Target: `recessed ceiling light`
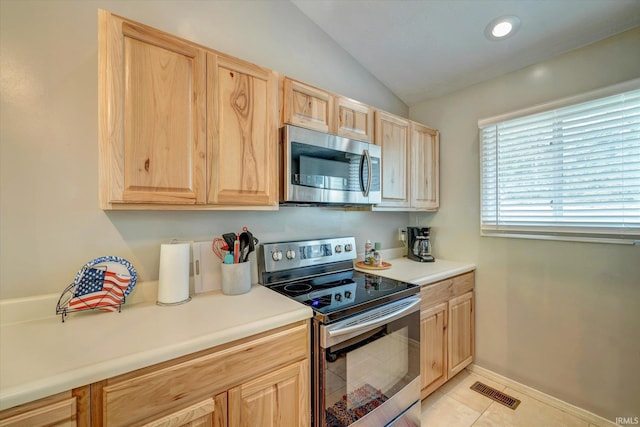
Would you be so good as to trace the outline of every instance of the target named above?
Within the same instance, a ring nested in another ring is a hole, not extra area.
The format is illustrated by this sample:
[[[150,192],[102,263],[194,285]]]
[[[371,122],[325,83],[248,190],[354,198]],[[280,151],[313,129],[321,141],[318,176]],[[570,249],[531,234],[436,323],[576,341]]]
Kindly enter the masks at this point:
[[[490,40],[502,40],[511,37],[516,33],[520,26],[520,19],[516,16],[504,16],[492,20],[486,27],[484,32],[486,37]]]

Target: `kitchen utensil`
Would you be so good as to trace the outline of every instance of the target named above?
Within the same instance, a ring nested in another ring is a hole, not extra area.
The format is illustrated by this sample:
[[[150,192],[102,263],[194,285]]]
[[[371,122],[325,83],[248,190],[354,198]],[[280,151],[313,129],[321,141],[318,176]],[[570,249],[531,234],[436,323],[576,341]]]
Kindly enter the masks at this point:
[[[240,262],[246,262],[249,254],[250,246],[250,238],[247,232],[242,232],[239,237],[240,241],[239,246],[240,258]]]
[[[240,234],[238,233],[235,240],[234,241],[233,249],[234,263],[235,264],[239,263],[240,259]]]
[[[212,250],[214,253],[221,261],[224,260],[224,256],[225,256],[222,251],[229,251],[229,247],[225,240],[221,238],[215,238],[213,241],[212,246]]]
[[[234,246],[234,243],[236,239],[236,233],[226,233],[222,235],[222,237],[227,244],[230,251],[231,250],[232,250]]]
[[[243,227],[243,231],[240,237],[240,244],[241,262],[247,262],[250,253],[255,251],[256,246],[259,242],[247,228],[248,227]]]

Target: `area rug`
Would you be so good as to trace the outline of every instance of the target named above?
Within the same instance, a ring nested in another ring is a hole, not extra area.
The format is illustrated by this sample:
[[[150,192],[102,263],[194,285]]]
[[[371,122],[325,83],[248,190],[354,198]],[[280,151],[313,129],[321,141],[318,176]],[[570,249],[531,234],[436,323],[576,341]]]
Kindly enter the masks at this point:
[[[342,399],[326,410],[325,415],[325,427],[344,427],[349,425],[356,421],[382,404],[388,399],[381,391],[368,384],[366,384],[348,394],[343,396]]]

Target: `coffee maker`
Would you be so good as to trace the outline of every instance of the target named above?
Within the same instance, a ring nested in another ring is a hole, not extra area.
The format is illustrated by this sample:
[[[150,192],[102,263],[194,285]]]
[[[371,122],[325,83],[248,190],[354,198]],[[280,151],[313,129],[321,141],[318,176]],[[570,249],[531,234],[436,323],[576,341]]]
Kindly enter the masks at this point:
[[[408,243],[408,258],[415,261],[422,262],[434,262],[435,260],[431,254],[430,231],[430,227],[407,227]]]

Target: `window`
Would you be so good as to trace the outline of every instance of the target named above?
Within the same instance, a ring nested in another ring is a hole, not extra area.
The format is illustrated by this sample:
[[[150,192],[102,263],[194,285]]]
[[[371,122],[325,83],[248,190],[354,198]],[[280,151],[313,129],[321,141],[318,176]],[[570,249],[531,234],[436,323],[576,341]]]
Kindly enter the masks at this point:
[[[563,238],[584,240],[599,239],[631,243],[640,237],[640,79],[626,84],[626,91],[614,95],[602,96],[602,92],[581,96],[590,100],[583,102],[566,100],[505,117],[479,121],[481,152],[481,231],[483,235],[505,235],[517,237]]]

